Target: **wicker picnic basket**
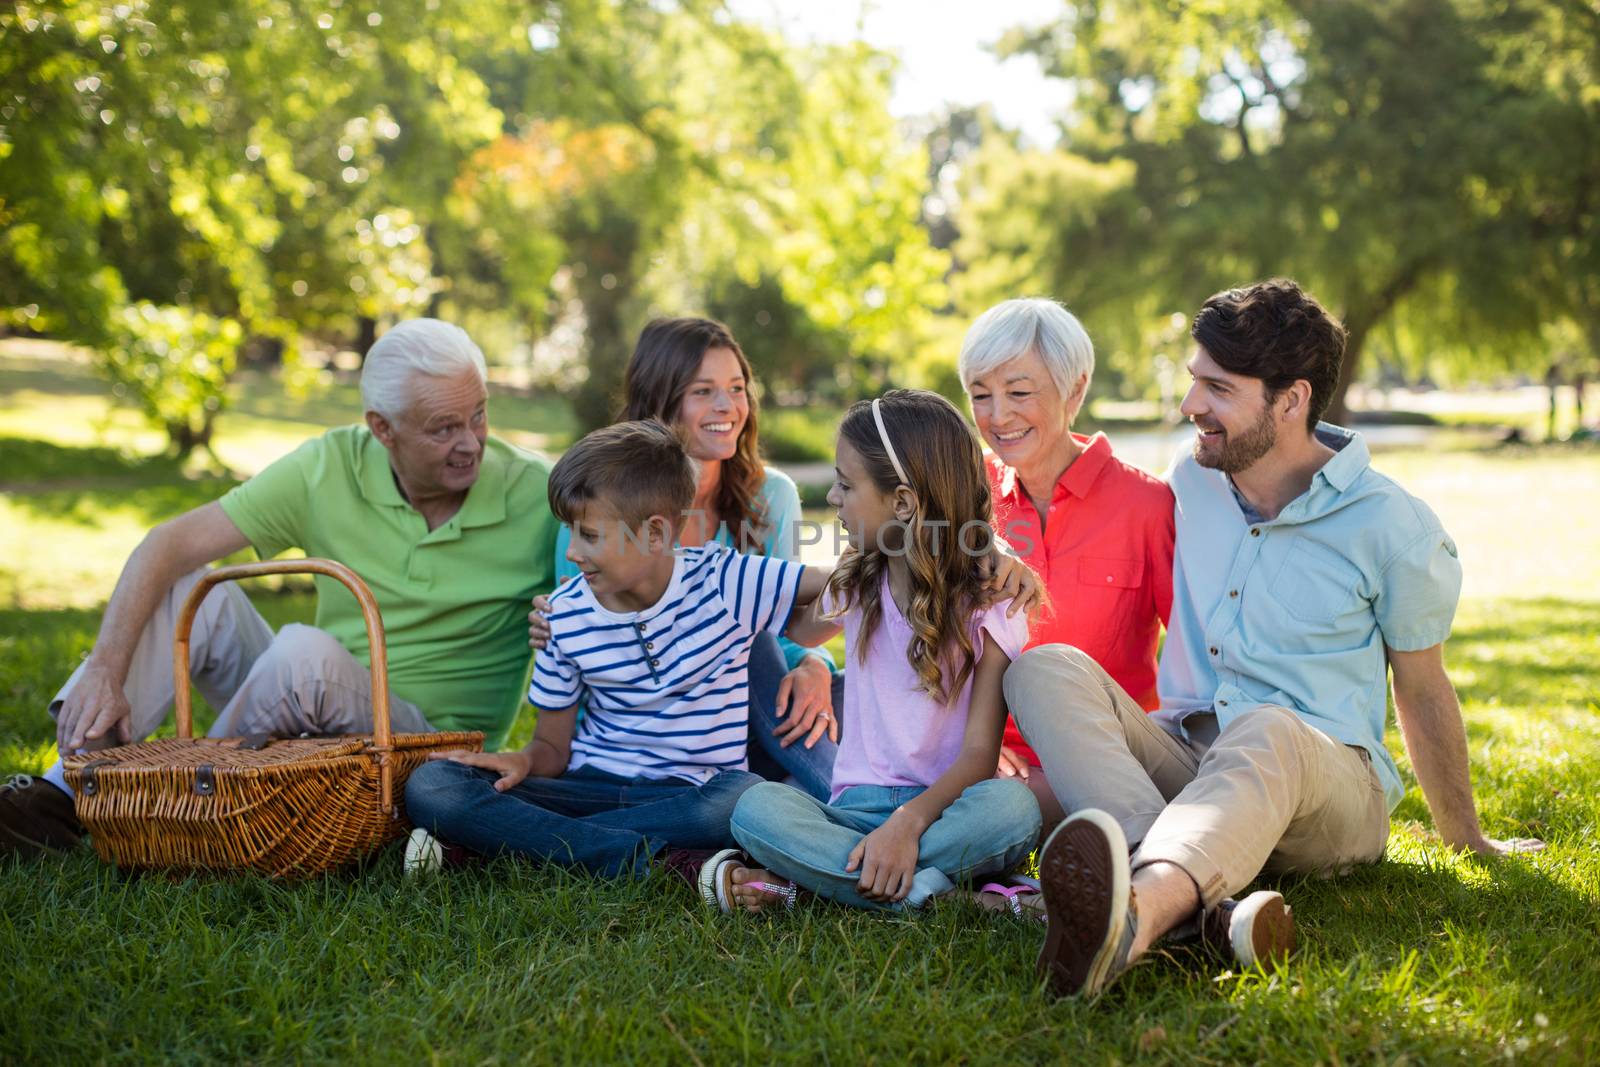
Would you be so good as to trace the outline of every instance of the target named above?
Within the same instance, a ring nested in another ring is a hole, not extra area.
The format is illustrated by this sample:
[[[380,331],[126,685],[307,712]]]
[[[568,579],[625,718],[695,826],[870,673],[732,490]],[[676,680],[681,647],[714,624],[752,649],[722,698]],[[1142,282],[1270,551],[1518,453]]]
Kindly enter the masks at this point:
[[[305,877],[340,867],[370,853],[408,830],[400,800],[407,775],[434,751],[482,748],[481,732],[391,734],[385,638],[377,604],[366,584],[349,568],[330,560],[304,559],[225,566],[210,572],[193,589],[178,620],[174,649],[176,736],[78,755],[65,761],[66,778],[76,792],[76,810],[101,857],[123,868],[175,871],[252,870],[274,877]],[[258,735],[242,738],[193,738],[189,660],[190,632],[198,607],[211,588],[225,581],[287,573],[316,573],[336,578],[352,590],[362,608],[370,644],[374,729],[371,735],[281,738]]]

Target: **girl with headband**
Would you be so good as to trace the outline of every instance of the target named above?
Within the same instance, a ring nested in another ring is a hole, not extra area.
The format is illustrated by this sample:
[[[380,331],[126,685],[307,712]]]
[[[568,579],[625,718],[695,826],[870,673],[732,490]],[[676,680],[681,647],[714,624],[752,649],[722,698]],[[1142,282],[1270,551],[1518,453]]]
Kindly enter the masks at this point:
[[[793,904],[799,888],[848,904],[877,909],[913,909],[974,875],[1008,870],[1028,856],[1041,825],[1038,804],[1021,780],[994,778],[1005,718],[1001,682],[1005,669],[1028,642],[1028,620],[1015,601],[987,604],[984,560],[993,548],[991,497],[979,442],[956,408],[936,393],[894,389],[877,400],[854,404],[842,422],[836,449],[836,480],[828,496],[851,543],[807,620],[791,620],[790,632],[807,627],[806,644],[845,630],[849,668],[845,676],[845,727],[826,804],[792,787],[764,781],[748,790],[735,807],[731,831],[743,850],[725,850],[702,868],[701,889],[707,901],[725,911]]]

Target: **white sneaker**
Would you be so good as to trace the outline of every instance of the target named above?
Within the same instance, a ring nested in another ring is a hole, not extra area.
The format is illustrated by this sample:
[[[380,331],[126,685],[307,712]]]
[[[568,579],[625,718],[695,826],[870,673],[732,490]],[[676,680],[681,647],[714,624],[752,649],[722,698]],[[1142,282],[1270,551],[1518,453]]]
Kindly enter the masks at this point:
[[[413,829],[407,841],[404,854],[403,869],[405,876],[412,877],[428,873],[435,873],[442,869],[444,849],[440,842],[433,835],[419,827]]]

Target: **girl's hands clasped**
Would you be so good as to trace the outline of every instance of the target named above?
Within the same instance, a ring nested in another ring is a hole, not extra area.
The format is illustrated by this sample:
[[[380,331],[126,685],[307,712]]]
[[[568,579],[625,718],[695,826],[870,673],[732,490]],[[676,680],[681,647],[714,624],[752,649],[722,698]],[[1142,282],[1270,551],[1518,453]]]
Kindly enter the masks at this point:
[[[909,892],[915,875],[922,829],[902,810],[897,810],[887,821],[865,836],[850,853],[845,866],[846,873],[861,872],[858,887],[862,895],[871,900],[890,903],[904,899]]]

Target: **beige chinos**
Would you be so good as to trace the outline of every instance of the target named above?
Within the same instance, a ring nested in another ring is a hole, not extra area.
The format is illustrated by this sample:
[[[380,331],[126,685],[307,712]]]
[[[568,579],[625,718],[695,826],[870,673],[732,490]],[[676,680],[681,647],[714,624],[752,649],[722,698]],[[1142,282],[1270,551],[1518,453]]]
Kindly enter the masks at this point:
[[[1134,870],[1158,862],[1171,862],[1191,875],[1207,908],[1247,886],[1261,871],[1330,873],[1382,857],[1388,834],[1388,813],[1382,786],[1365,750],[1337,742],[1285,707],[1262,706],[1238,715],[1219,734],[1213,715],[1204,712],[1186,719],[1189,739],[1174,735],[1144,711],[1090,656],[1068,645],[1048,645],[1025,652],[1005,673],[1006,702],[1023,736],[1038,755],[1053,790],[1066,812],[1096,807],[1116,817],[1128,840]]]

